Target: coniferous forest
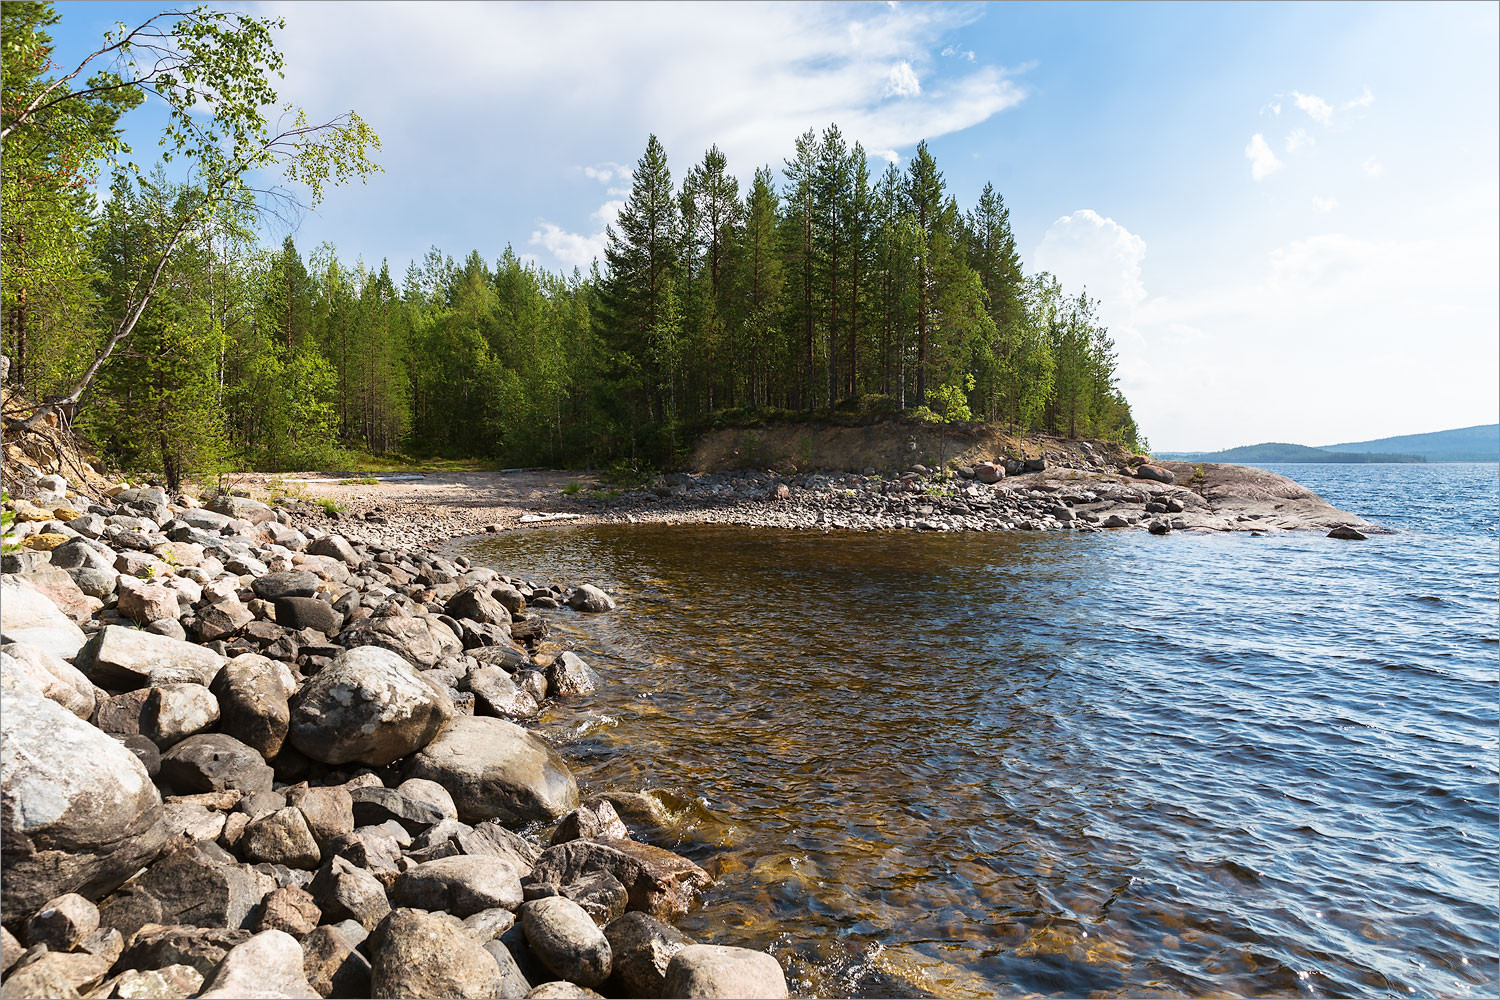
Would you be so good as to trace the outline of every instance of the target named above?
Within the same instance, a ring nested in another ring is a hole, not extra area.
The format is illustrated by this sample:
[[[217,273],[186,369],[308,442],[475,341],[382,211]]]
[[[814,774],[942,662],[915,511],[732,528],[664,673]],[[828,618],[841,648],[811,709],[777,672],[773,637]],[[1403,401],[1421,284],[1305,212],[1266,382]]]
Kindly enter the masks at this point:
[[[797,413],[911,413],[929,420],[980,421],[1140,444],[1129,406],[1117,385],[1115,349],[1091,299],[1046,274],[1025,273],[1001,194],[988,184],[965,209],[924,142],[904,165],[873,159],[835,125],[796,137],[790,158],[755,170],[747,186],[716,146],[676,169],[655,135],[648,138],[603,257],[588,272],[554,273],[499,247],[454,255],[437,248],[395,273],[386,261],[349,260],[334,246],[298,246],[292,225],[298,212],[282,190],[253,181],[278,169],[314,201],[377,169],[379,139],[357,115],[271,124],[262,114],[279,61],[264,19],[205,11],[154,19],[123,43],[168,54],[148,79],[101,72],[60,85],[47,30],[58,18],[49,3],[4,4],[3,338],[10,361],[8,421],[43,402],[120,468],[162,471],[170,481],[235,468],[274,470],[347,466],[363,454],[483,458],[515,464],[669,466],[703,425]],[[119,121],[150,93],[174,108],[160,165],[131,164]],[[277,247],[264,238],[293,230]]]

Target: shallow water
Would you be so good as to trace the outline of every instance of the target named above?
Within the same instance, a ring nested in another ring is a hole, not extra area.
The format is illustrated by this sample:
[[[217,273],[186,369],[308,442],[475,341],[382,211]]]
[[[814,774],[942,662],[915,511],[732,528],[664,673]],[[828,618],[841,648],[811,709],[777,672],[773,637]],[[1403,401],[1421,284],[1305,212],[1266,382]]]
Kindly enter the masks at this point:
[[[545,725],[588,788],[666,789],[678,813],[661,838],[719,876],[683,929],[716,942],[772,949],[792,972],[796,990],[821,995],[1421,995],[1494,996],[1497,988],[1497,466],[1276,466],[1340,506],[1400,531],[1354,544],[1307,534],[1267,536],[824,533],[647,526],[517,532],[467,542],[461,551],[501,570],[542,580],[597,581],[622,598],[620,613],[584,618],[562,611],[554,617],[607,682],[598,694],[550,715]]]

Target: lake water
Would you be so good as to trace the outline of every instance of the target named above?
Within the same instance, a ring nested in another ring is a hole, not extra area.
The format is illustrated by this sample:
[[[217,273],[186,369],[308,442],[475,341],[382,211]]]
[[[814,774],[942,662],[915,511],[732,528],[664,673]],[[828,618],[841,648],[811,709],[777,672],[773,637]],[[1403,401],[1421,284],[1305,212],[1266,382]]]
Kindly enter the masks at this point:
[[[663,789],[676,818],[657,838],[706,865],[718,878],[683,927],[695,936],[774,951],[802,993],[840,996],[1203,995],[1494,996],[1497,991],[1497,721],[1497,469],[1495,465],[1274,466],[1341,507],[1398,530],[1357,543],[1300,535],[851,534],[647,526],[519,532],[473,541],[461,550],[501,570],[542,580],[599,582],[621,598],[620,612],[586,619],[562,611],[554,617],[607,682],[596,696],[551,712],[543,723],[588,789]]]

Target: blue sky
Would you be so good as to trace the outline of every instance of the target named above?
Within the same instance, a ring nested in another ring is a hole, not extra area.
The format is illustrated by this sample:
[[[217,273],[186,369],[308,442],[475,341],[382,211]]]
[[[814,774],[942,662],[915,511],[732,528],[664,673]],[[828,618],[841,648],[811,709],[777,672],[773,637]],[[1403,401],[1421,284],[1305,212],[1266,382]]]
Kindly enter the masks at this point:
[[[1006,197],[1027,270],[1046,269],[1098,297],[1119,347],[1123,385],[1153,446],[1163,450],[1225,447],[1269,439],[1321,444],[1495,421],[1500,410],[1500,71],[1497,5],[1301,4],[1040,4],[612,5],[263,3],[242,6],[286,18],[284,96],[319,116],[354,108],[382,135],[384,173],[366,186],[335,191],[293,234],[304,251],[330,240],[346,260],[389,258],[397,272],[433,244],[450,254],[498,257],[508,243],[548,268],[587,267],[652,130],[663,138],[676,179],[716,141],[742,179],[764,162],[779,166],[799,131],[836,121],[874,154],[904,159],[926,137],[953,191],[967,208],[988,179]],[[149,4],[60,3],[59,62],[84,52],[113,21],[150,16]],[[154,147],[154,113],[135,112],[130,133],[142,165]]]

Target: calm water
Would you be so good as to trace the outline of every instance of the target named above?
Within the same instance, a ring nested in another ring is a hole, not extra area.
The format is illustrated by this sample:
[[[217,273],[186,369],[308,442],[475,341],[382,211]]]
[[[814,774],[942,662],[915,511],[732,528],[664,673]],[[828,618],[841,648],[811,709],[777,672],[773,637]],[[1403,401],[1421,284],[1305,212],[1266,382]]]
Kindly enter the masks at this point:
[[[775,951],[804,993],[823,995],[1114,995],[1495,996],[1497,988],[1497,516],[1497,466],[1277,466],[1342,507],[1400,530],[1356,544],[1309,536],[823,534],[640,526],[519,532],[472,543],[464,551],[506,571],[548,580],[598,581],[623,598],[621,614],[557,618],[608,682],[597,696],[552,715],[546,724],[588,788],[664,789],[676,820],[659,838],[708,866],[719,879],[684,927],[698,936]]]

